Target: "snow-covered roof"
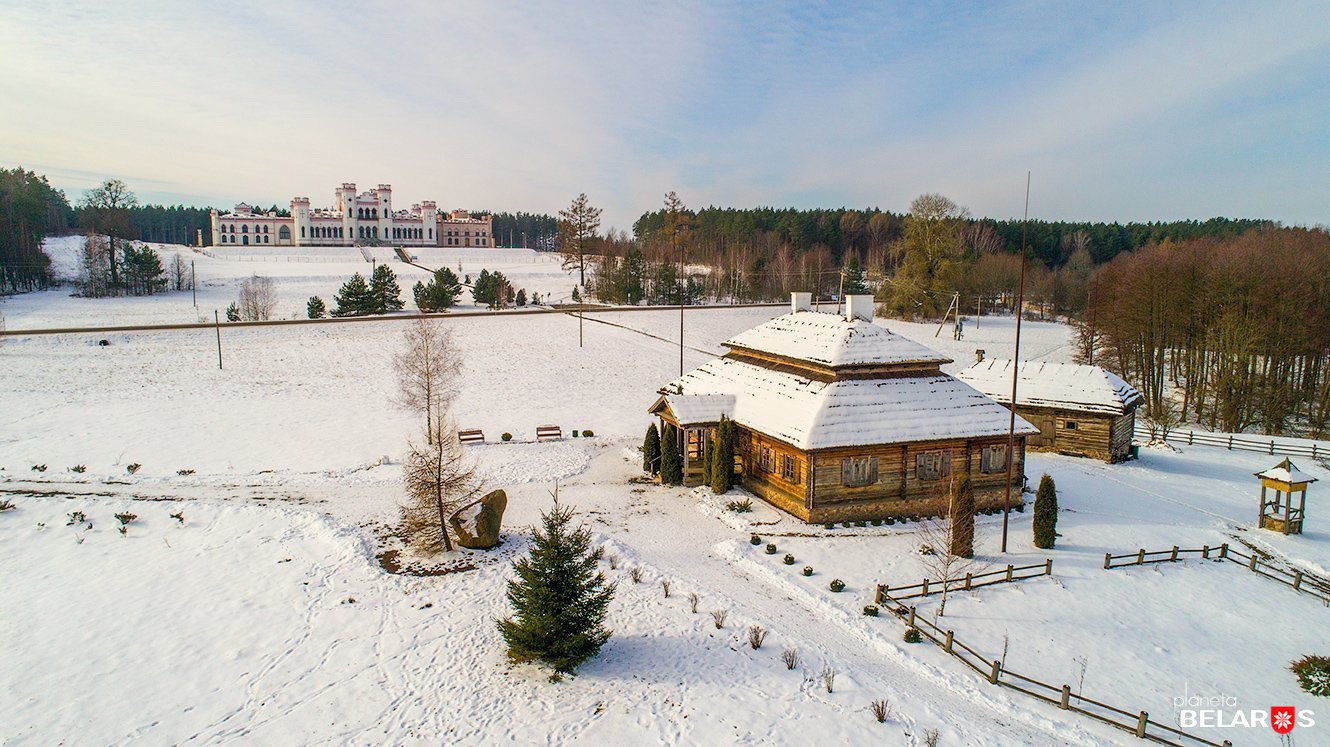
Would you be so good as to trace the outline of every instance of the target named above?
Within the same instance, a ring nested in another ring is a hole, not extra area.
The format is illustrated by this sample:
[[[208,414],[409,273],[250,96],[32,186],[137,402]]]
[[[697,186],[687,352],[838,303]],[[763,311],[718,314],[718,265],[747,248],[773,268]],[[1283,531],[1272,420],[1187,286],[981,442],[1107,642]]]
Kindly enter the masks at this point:
[[[1096,366],[1036,361],[1027,361],[1020,364],[1017,390],[1018,406],[1049,407],[1110,414],[1124,414],[1142,401],[1141,393],[1115,374]],[[990,359],[979,362],[956,375],[961,379],[1002,404],[1011,401],[1012,361],[1008,359]]]
[[[736,358],[723,357],[711,361],[666,385],[665,392],[682,390],[683,394],[664,395],[672,413],[705,411],[732,399],[727,415],[740,424],[805,450],[1005,435],[1009,425],[1010,411],[971,387],[945,374],[822,382],[785,371],[762,367]],[[1039,431],[1020,417],[1016,418],[1016,434],[1033,435]]]
[[[838,314],[809,311],[798,311],[778,317],[739,334],[722,344],[728,346],[748,349],[831,367],[868,365],[923,363],[950,364],[950,359],[926,347],[891,332],[885,327],[863,319],[849,320]]]
[[[1255,473],[1255,476],[1288,483],[1308,483],[1317,481],[1317,479],[1306,474],[1297,469],[1290,459],[1285,458],[1282,462],[1261,472]]]
[[[717,423],[722,415],[732,417],[736,398],[732,395],[712,394],[710,395],[674,395],[666,398],[671,411],[680,425],[689,425]]]

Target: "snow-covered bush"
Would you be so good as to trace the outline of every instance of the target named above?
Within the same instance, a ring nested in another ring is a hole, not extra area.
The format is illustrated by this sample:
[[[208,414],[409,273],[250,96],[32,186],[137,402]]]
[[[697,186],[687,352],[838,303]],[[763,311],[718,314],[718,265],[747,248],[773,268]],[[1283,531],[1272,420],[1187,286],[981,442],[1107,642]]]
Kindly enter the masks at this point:
[[[822,682],[826,692],[830,694],[834,691],[834,683],[837,673],[834,669],[828,666],[822,670],[821,675]]]
[[[810,566],[805,566],[801,571],[803,576],[809,576],[813,575],[813,568]]]
[[[870,711],[876,721],[883,724],[891,715],[891,709],[888,701],[881,699],[870,702]]]
[[[67,526],[71,526],[84,523],[87,521],[85,514],[81,511],[73,511],[68,513]]]
[[[773,543],[768,543],[765,548],[765,553],[769,555],[774,555],[777,551],[777,546]]]
[[[783,563],[787,565],[793,565],[795,561],[794,555],[790,554],[786,554],[783,558]]]
[[[501,436],[501,440],[505,442],[511,441],[513,437],[511,433],[504,432]]]
[[[799,664],[799,657],[796,649],[790,648],[792,649],[786,649],[782,654],[781,658],[788,670],[793,670],[797,668]]]
[[[635,566],[629,570],[630,577],[634,584],[640,583],[642,579],[642,572],[641,568]]]
[[[12,510],[16,506],[13,502],[7,499],[0,499],[0,512]]]
[[[714,610],[711,614],[716,629],[723,629],[728,615],[728,610]]]
[[[756,534],[750,535],[750,544],[755,546],[762,544],[762,540],[760,536]]]
[[[86,473],[86,465],[79,464],[73,466],[69,468],[70,472],[78,474]]]
[[[663,595],[666,598],[670,597],[671,588],[671,584],[669,580],[663,579],[660,581]]]
[[[833,579],[829,584],[830,591],[837,593],[842,592],[845,587],[845,583],[839,579]]]
[[[136,473],[140,470],[142,465],[139,463],[132,463],[126,467],[127,472],[131,475]]]
[[[698,610],[698,606],[701,598],[695,593],[690,593],[687,598],[688,598],[691,613],[696,614]]]
[[[177,471],[177,475],[182,476],[188,476],[194,474],[196,470],[190,469],[181,469]]]
[[[1299,683],[1303,690],[1315,696],[1330,697],[1330,657],[1312,655],[1308,655],[1292,663],[1290,669],[1297,676]]]
[[[755,650],[760,649],[767,633],[766,629],[760,626],[754,625],[749,628],[747,634],[747,640],[751,648]]]
[[[39,464],[41,465],[34,464],[31,468],[32,471],[41,472],[45,472],[47,468],[47,464]]]
[[[866,605],[863,609],[863,615],[868,616],[877,617],[879,614],[879,608],[875,605]]]
[[[905,642],[910,643],[919,643],[922,639],[920,631],[914,627],[910,627],[906,629],[903,637]]]
[[[736,513],[747,513],[752,511],[752,504],[750,499],[743,499],[741,500],[735,500],[727,503],[727,509]]]

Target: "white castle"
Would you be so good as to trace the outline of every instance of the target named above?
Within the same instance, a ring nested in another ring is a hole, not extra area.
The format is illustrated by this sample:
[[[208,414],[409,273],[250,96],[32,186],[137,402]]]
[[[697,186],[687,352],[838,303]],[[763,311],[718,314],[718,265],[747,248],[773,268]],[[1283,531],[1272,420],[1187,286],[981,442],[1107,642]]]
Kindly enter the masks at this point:
[[[360,244],[417,246],[493,247],[491,217],[473,217],[464,209],[442,214],[434,201],[422,201],[405,210],[393,210],[391,185],[385,184],[358,194],[354,183],[343,183],[337,191],[333,208],[311,208],[309,197],[297,197],[291,200],[289,217],[267,213],[241,202],[229,213],[210,212],[213,245],[242,246],[352,246]]]

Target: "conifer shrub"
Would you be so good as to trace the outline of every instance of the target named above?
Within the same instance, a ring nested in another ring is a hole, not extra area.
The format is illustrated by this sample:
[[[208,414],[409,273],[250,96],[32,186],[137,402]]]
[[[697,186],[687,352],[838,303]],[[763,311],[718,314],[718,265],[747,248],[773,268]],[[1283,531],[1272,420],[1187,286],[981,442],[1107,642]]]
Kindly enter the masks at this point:
[[[231,302],[225,310],[225,316],[228,322],[237,322],[241,320],[239,305],[235,302]]]
[[[574,439],[575,438],[579,437],[579,433],[580,432],[575,429],[571,431],[571,435]]]
[[[801,572],[803,576],[809,576],[813,575],[813,568],[810,566],[805,566]]]
[[[1037,489],[1034,514],[1032,525],[1034,545],[1041,549],[1054,549],[1056,539],[1057,505],[1056,487],[1053,478],[1044,473]]]
[[[842,592],[845,587],[845,583],[839,579],[833,579],[829,584],[830,591],[837,593]]]
[[[854,522],[855,527],[862,528],[866,527],[867,523],[863,520],[859,520]]]
[[[511,433],[506,432],[501,435],[501,440],[505,442],[511,441],[513,437]]]
[[[729,501],[726,505],[728,510],[737,513],[747,513],[752,511],[752,506],[751,499],[746,499]]]
[[[327,311],[325,302],[319,296],[311,296],[307,302],[307,319],[318,319],[326,317]]]
[[[849,521],[843,521],[840,525],[844,528],[850,528],[853,524]]]
[[[786,554],[783,558],[783,563],[787,565],[793,565],[795,562],[795,557],[791,554]]]
[[[733,421],[722,415],[718,426],[711,459],[708,465],[709,469],[706,473],[709,485],[715,494],[722,494],[730,490],[733,486],[733,471],[735,434]]]
[[[3,512],[11,510],[15,508],[15,504],[11,500],[5,499],[0,499],[0,512]]]
[[[776,544],[772,543],[768,543],[765,548],[765,553],[769,555],[773,555],[777,553],[777,548]]]
[[[879,616],[879,608],[875,605],[866,605],[863,609],[863,614],[866,616],[876,617]]]
[[[1330,657],[1313,655],[1307,655],[1293,662],[1290,666],[1290,670],[1294,672],[1302,689],[1312,695],[1323,697],[1330,697]]]
[[[752,534],[750,537],[750,544],[755,546],[762,544],[762,540],[760,536],[756,534]]]
[[[892,517],[887,517],[884,521],[885,524],[889,526],[896,524],[896,519]]]
[[[824,528],[830,530],[835,528],[835,523],[833,522],[827,522],[824,524]]]
[[[31,471],[44,472],[48,469],[46,464],[35,464],[31,466]]]
[[[642,471],[653,476],[659,474],[661,461],[661,448],[660,435],[654,422],[648,426],[641,449],[643,460]]]
[[[69,468],[71,472],[78,474],[86,473],[86,465],[79,464]]]
[[[905,632],[903,638],[906,643],[919,643],[922,639],[920,631],[914,627],[908,627]]]
[[[589,429],[585,429],[581,431],[583,438],[589,438],[594,437],[593,431]]]
[[[67,526],[72,526],[84,523],[87,521],[86,516],[83,511],[73,511],[68,513]]]
[[[950,499],[948,505],[951,530],[949,534],[950,546],[950,555],[961,558],[973,558],[974,554],[973,544],[974,534],[974,493],[972,483],[968,473],[962,471],[952,483]]]
[[[663,485],[681,485],[683,480],[682,461],[678,448],[677,430],[672,424],[666,423],[661,438],[661,448],[662,452],[660,477]]]
[[[126,467],[127,472],[132,475],[136,473],[140,470],[142,465],[138,463],[132,463]]]
[[[880,519],[871,519],[870,524],[874,527],[878,527],[882,525],[883,521]]]
[[[513,616],[498,622],[498,628],[506,644],[508,657],[515,662],[539,662],[554,670],[553,681],[561,675],[574,673],[578,666],[598,653],[612,632],[603,626],[607,610],[615,591],[599,570],[597,554],[592,550],[592,535],[584,525],[572,526],[573,509],[558,505],[557,498],[554,507],[542,516],[542,527],[534,532],[530,555],[513,562],[516,578],[508,582],[507,597],[514,610]]]

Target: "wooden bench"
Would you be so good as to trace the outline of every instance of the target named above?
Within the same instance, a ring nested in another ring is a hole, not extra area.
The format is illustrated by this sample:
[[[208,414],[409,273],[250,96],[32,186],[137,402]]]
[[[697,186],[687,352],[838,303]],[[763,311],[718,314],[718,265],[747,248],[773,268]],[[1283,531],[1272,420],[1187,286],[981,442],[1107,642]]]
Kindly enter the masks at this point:
[[[562,434],[561,427],[556,425],[542,425],[536,427],[536,437],[537,441],[556,440],[562,440]]]
[[[485,443],[485,438],[483,432],[478,429],[472,429],[468,430],[462,430],[458,431],[459,440],[462,444],[473,443]]]

